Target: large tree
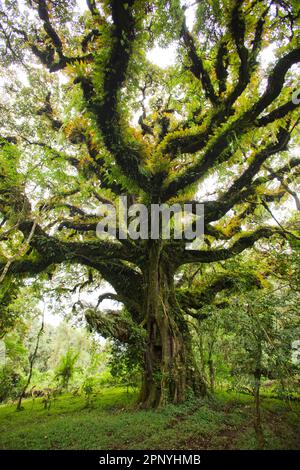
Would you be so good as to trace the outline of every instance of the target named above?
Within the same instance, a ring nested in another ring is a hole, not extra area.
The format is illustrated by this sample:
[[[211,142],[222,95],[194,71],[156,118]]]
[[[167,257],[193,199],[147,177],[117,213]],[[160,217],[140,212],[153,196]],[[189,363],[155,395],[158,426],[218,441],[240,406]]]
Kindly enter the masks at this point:
[[[289,153],[299,121],[299,101],[296,94],[298,64],[300,60],[298,2],[267,0],[207,0],[192,2],[146,0],[87,0],[85,13],[78,13],[75,0],[6,0],[0,4],[0,41],[4,94],[1,105],[1,141],[0,209],[2,215],[1,276],[36,275],[43,272],[52,273],[56,265],[87,267],[91,275],[98,272],[115,290],[104,296],[123,303],[131,318],[127,321],[118,319],[118,311],[87,318],[100,332],[109,325],[109,333],[124,342],[129,341],[131,325],[140,325],[146,332],[141,402],[148,407],[184,400],[188,386],[204,394],[205,388],[192,355],[188,318],[230,284],[230,275],[224,274],[201,290],[182,292],[176,273],[187,263],[213,263],[233,257],[254,245],[258,240],[286,232],[284,227],[264,224],[272,213],[272,207],[289,196],[298,201],[293,185],[299,171],[300,160]],[[116,204],[119,197],[125,195],[132,201],[146,204],[202,202],[205,209],[205,238],[200,249],[186,249],[186,240],[120,240],[96,236],[97,206],[101,203]],[[148,60],[146,52],[156,45],[177,48],[177,62],[162,70]],[[266,47],[275,56],[267,67],[264,61]],[[186,21],[188,11],[196,6],[193,25]]]

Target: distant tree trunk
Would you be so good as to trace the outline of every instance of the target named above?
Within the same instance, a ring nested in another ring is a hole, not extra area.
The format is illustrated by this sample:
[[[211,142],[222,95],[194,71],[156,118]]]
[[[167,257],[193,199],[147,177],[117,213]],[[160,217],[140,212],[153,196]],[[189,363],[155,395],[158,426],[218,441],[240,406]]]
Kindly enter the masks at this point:
[[[215,372],[213,360],[211,356],[212,355],[209,355],[208,364],[209,373],[209,377],[210,389],[211,393],[214,393],[215,383]]]
[[[160,407],[168,402],[179,403],[185,400],[188,388],[199,394],[205,394],[206,388],[200,373],[195,365],[192,350],[190,333],[176,300],[174,288],[174,274],[168,260],[161,259],[160,242],[152,242],[148,262],[144,269],[145,289],[145,303],[144,308],[147,332],[147,337],[144,361],[144,373],[140,399],[143,407],[147,408]]]
[[[199,342],[198,342],[200,361],[200,366],[201,374],[204,378],[205,376],[205,359],[204,348],[203,339],[203,335],[199,326],[199,324],[197,330],[197,334],[199,337]]]
[[[33,370],[34,363],[37,356],[39,345],[40,339],[42,334],[44,330],[44,314],[43,316],[42,323],[39,331],[37,336],[35,348],[32,354],[30,355],[29,360],[29,373],[25,384],[19,396],[17,405],[16,410],[17,411],[21,411],[22,409],[22,401],[26,394],[26,392],[31,382]]]
[[[257,366],[254,372],[254,389],[255,411],[255,430],[258,447],[259,449],[263,449],[265,446],[265,441],[261,421],[261,414],[260,399],[261,373],[261,347],[259,347],[259,351],[257,363]]]

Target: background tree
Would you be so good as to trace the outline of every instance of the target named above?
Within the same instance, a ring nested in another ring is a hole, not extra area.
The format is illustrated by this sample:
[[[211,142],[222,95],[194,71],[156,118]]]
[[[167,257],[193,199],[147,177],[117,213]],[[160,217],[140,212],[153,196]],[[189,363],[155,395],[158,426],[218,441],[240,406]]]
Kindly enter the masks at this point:
[[[75,372],[75,366],[78,359],[79,354],[69,349],[64,356],[61,357],[60,362],[55,372],[55,376],[60,385],[61,389],[68,389],[69,384],[73,377]]]
[[[21,392],[18,399],[16,411],[20,411],[23,409],[22,406],[22,401],[25,396],[27,390],[30,385],[33,373],[33,369],[36,358],[38,354],[39,345],[41,336],[42,336],[44,329],[44,316],[43,314],[42,322],[36,338],[34,349],[30,355],[29,356],[29,372],[21,391]]]
[[[4,345],[4,354],[3,361],[0,368],[0,401],[12,398],[20,397],[25,386],[26,379],[30,374],[30,367],[29,363],[35,346],[36,335],[34,335],[32,349],[25,341],[29,333],[31,322],[37,319],[40,315],[40,310],[38,309],[39,295],[39,288],[36,283],[26,286],[19,282],[14,282],[14,279],[6,278],[2,285],[3,290],[2,307],[0,319],[1,323],[1,335]]]
[[[213,263],[236,256],[263,238],[269,238],[279,233],[294,239],[293,229],[268,224],[274,204],[295,197],[295,180],[299,174],[299,160],[287,151],[293,144],[299,118],[299,102],[291,98],[298,86],[297,73],[300,59],[299,36],[299,5],[269,0],[204,1],[199,3],[193,28],[187,26],[185,13],[189,5],[176,0],[87,1],[86,12],[79,14],[74,1],[30,0],[22,3],[9,0],[1,4],[0,46],[3,52],[1,61],[6,93],[2,101],[0,201],[2,220],[1,262],[2,276],[37,275],[44,272],[53,277],[57,265],[78,266],[78,273],[90,272],[84,281],[92,283],[100,274],[115,290],[102,296],[122,303],[132,318],[120,327],[116,319],[121,312],[107,312],[104,316],[97,307],[91,324],[105,330],[109,321],[111,337],[130,341],[130,324],[140,325],[146,333],[143,367],[144,371],[141,400],[146,408],[184,400],[188,386],[196,392],[205,393],[205,386],[194,360],[187,318],[232,282],[226,273],[202,291],[180,292],[174,279],[183,265]],[[201,249],[186,250],[186,240],[128,240],[97,239],[95,231],[99,218],[95,212],[100,202],[116,203],[120,195],[127,195],[129,200],[146,204],[165,203],[203,202],[205,209],[205,238]],[[163,47],[173,43],[179,53],[176,65],[162,70],[150,63],[145,53],[158,41]],[[266,69],[259,53],[271,44],[275,60]]]

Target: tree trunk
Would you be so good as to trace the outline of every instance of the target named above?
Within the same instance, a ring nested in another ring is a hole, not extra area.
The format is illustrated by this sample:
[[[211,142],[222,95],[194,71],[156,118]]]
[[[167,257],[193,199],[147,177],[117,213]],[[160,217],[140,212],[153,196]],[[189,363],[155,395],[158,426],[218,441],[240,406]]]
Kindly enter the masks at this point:
[[[215,372],[213,360],[210,354],[209,357],[208,362],[209,376],[210,390],[212,394],[214,393],[215,383]]]
[[[42,334],[44,330],[44,312],[43,314],[42,323],[39,331],[37,337],[35,348],[33,352],[29,357],[29,373],[27,379],[23,388],[19,396],[17,404],[16,411],[22,411],[22,401],[31,382],[33,372],[33,368],[35,360],[37,356],[39,345],[40,339]]]
[[[255,430],[258,448],[262,450],[265,446],[265,442],[261,421],[261,417],[260,396],[261,374],[261,370],[260,369],[256,369],[254,373],[255,384],[254,387],[255,410],[256,414],[255,419]]]
[[[160,241],[152,241],[150,248],[148,262],[144,269],[145,289],[145,303],[144,307],[147,332],[147,337],[144,361],[144,373],[140,400],[143,407],[147,408],[160,407],[169,402],[174,403],[183,402],[187,396],[187,390],[191,389],[197,394],[205,394],[206,388],[199,371],[195,366],[192,351],[190,334],[182,312],[176,300],[174,286],[174,274],[169,262],[161,257]]]

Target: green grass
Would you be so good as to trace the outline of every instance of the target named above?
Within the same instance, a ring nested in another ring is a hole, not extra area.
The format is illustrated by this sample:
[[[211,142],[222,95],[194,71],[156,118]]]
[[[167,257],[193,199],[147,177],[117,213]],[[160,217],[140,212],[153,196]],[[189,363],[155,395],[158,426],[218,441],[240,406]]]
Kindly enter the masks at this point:
[[[232,393],[218,393],[214,399],[194,400],[180,406],[169,406],[160,411],[141,411],[135,406],[136,392],[127,393],[124,388],[105,388],[95,399],[91,408],[86,408],[84,398],[65,395],[58,398],[49,411],[44,410],[40,399],[24,401],[24,412],[15,412],[15,405],[0,405],[0,449],[96,449],[101,450],[130,449],[251,449],[256,447],[253,425],[253,405],[251,397]],[[289,404],[279,400],[265,398],[262,403],[263,425],[268,449],[300,449],[300,405],[295,403]]]

